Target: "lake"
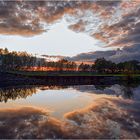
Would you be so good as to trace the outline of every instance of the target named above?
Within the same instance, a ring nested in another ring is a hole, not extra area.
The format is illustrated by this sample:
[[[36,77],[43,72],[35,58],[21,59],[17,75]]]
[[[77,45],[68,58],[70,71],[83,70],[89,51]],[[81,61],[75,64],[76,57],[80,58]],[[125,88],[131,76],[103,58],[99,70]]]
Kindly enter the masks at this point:
[[[6,87],[0,88],[0,138],[62,138],[124,138],[140,138],[140,84],[114,84],[112,85],[84,85],[62,86],[31,86],[27,85],[21,86]]]

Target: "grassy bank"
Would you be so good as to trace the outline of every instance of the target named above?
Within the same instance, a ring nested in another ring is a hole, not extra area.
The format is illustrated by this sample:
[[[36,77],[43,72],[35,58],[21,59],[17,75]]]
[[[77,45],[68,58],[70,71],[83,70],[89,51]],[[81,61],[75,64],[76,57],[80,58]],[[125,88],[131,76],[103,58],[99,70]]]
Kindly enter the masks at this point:
[[[130,76],[135,77],[140,77],[140,74],[130,74],[132,75],[125,74],[102,74],[90,72],[75,72],[59,71],[52,71],[54,72],[50,71],[46,72],[47,71],[8,71],[8,73],[13,74],[27,76],[102,76],[106,77],[110,76],[114,77],[115,76],[122,77],[126,77]]]
[[[77,85],[106,85],[119,84],[126,85],[139,84],[140,82],[140,75],[137,74],[133,75],[133,77],[123,74],[99,74],[84,72],[63,72],[42,72],[38,71],[34,72],[20,71],[10,71],[8,72],[0,72],[0,87],[14,86],[21,85],[59,85],[63,86]]]

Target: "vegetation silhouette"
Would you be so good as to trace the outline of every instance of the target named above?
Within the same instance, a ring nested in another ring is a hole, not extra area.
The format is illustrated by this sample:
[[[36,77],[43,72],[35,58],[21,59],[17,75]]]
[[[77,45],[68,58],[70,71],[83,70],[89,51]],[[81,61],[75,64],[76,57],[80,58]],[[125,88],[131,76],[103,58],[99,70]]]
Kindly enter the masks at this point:
[[[37,93],[38,89],[41,90],[56,90],[65,89],[70,87],[80,91],[82,90],[83,92],[87,92],[88,90],[85,85],[78,85],[78,88],[75,84],[75,86],[69,86],[51,85],[41,86],[37,86],[33,85],[35,86],[28,86],[20,87],[16,87],[0,88],[0,102],[5,102],[5,103],[9,101],[7,100],[14,100],[22,98],[26,99],[28,96],[32,96],[32,95]],[[122,93],[121,97],[122,95],[124,98],[128,98],[130,99],[134,97],[133,89],[138,87],[140,85],[138,84],[134,84],[124,83],[122,84],[121,82],[121,85],[118,83],[122,88],[121,87]],[[98,90],[96,91],[102,91],[103,95],[105,89],[110,87],[114,85],[113,84],[111,85],[90,85],[90,89],[89,90],[94,92],[94,91]],[[96,88],[91,88],[94,87]]]
[[[28,97],[28,96],[32,96],[32,95],[37,93],[37,89],[44,90],[51,90],[51,89],[55,90],[69,88],[66,86],[25,86],[23,87],[14,87],[4,88],[0,88],[0,102],[5,102],[5,103],[9,101],[7,100],[14,100],[22,98],[24,98],[24,99]]]
[[[7,88],[3,89],[0,89],[0,102],[5,102],[5,103],[9,100],[14,100],[22,98],[28,98],[26,97],[31,96],[36,93],[36,88],[34,87],[19,87],[21,88],[17,87],[19,88],[11,88],[5,89]]]
[[[7,48],[3,49],[0,49],[0,70],[3,71],[11,71],[11,70],[15,71],[19,70],[28,71],[68,71],[76,72],[74,71],[92,72],[102,74],[114,74],[116,73],[132,75],[131,74],[139,73],[140,71],[140,62],[135,60],[128,61],[124,62],[121,62],[117,64],[103,58],[97,58],[93,64],[85,64],[81,62],[81,64],[76,64],[75,62],[69,61],[65,59],[59,60],[55,62],[53,61],[49,61],[49,62],[44,58],[39,58],[30,54],[29,54],[26,52],[18,52],[14,51],[10,52]]]

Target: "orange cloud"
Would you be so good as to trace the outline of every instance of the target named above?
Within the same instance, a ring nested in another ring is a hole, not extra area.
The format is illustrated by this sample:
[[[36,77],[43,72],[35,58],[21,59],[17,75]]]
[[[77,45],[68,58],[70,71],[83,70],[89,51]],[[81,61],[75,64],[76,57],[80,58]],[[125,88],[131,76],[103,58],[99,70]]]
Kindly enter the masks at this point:
[[[140,1],[123,1],[118,1],[34,1],[36,2],[30,1],[1,1],[0,4],[0,34],[20,35],[25,36],[31,36],[40,34],[46,31],[48,27],[56,21],[62,19],[66,14],[71,20],[67,20],[70,24],[69,28],[77,32],[84,32],[106,43],[106,46],[115,45],[124,43],[125,44],[120,46],[125,46],[126,42],[130,43],[139,44],[138,40],[139,36],[138,32],[139,30],[139,13]]]
[[[79,21],[78,22],[78,23],[71,25],[68,27],[71,29],[78,32],[82,32],[85,31],[85,23],[81,20]]]

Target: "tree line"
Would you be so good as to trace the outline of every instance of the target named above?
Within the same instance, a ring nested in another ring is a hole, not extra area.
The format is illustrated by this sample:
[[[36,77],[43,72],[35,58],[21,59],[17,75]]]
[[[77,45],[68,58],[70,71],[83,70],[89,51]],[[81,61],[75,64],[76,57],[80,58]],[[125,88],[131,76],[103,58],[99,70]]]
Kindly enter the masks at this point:
[[[26,52],[18,52],[14,51],[10,52],[7,48],[3,49],[0,49],[0,67],[1,71],[4,70],[60,70],[58,71],[64,70],[68,70],[72,71],[76,70],[77,66],[75,62],[70,61],[63,59],[56,62],[53,61],[47,62],[45,58],[39,58],[35,56],[31,55],[33,54],[29,54]]]
[[[90,65],[84,64],[83,63],[79,65],[79,70],[86,71],[93,71],[97,73],[139,73],[140,71],[140,62],[136,60],[127,61],[118,63],[117,64],[111,61],[107,60],[104,58],[99,58],[95,60],[94,64]]]
[[[50,71],[48,70],[55,71],[83,71],[87,72],[104,73],[139,73],[140,71],[140,62],[135,60],[128,61],[124,62],[121,62],[117,64],[104,58],[100,58],[96,59],[94,63],[92,64],[91,65],[82,63],[79,65],[74,62],[63,59],[56,62],[52,61],[48,62],[44,59],[46,58],[39,58],[27,53],[28,52],[18,52],[14,51],[10,52],[7,48],[3,49],[0,49],[0,69],[5,71],[6,70],[31,70],[38,71]]]
[[[5,103],[9,100],[14,100],[22,98],[28,98],[26,97],[31,96],[37,92],[37,88],[35,87],[26,87],[22,88],[16,88],[2,89],[0,87],[0,102],[5,102]]]

